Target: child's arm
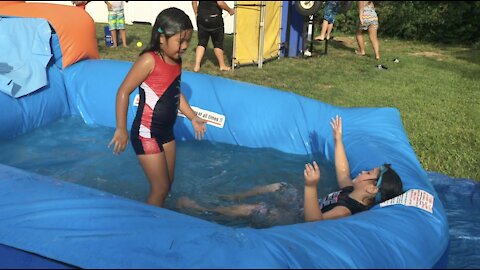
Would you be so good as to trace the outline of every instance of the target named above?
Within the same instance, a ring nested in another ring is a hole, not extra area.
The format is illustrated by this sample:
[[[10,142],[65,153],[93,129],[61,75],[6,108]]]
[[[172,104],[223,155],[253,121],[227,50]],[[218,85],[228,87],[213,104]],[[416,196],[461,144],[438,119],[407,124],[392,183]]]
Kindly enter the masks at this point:
[[[126,125],[127,119],[127,114],[129,102],[129,96],[148,76],[154,68],[154,59],[148,54],[144,54],[139,57],[130,70],[118,90],[116,97],[116,131],[111,141],[108,146],[114,145],[114,154],[119,154],[125,150],[128,140],[128,133]]]
[[[360,24],[363,25],[363,15],[364,1],[358,1],[359,13]]]
[[[347,186],[352,186],[352,179],[351,179],[349,166],[344,147],[342,137],[342,119],[337,114],[336,119],[332,119],[331,125],[333,129],[334,136],[335,150],[335,166],[338,184],[339,188],[343,188]]]
[[[318,202],[317,185],[320,179],[320,171],[318,165],[314,160],[313,165],[309,164],[305,164],[304,177],[305,184],[304,189],[304,218],[306,222],[322,220],[323,219],[321,211]]]
[[[190,120],[191,120],[194,130],[195,134],[195,139],[201,140],[204,136],[204,134],[206,131],[206,121],[197,116],[197,115],[193,110],[186,99],[183,94],[180,94],[180,104],[179,108],[182,113]]]
[[[305,187],[304,192],[304,218],[306,222],[310,222],[322,220],[336,219],[339,218],[349,216],[351,215],[351,211],[347,208],[343,206],[338,206],[327,212],[322,214],[318,201],[317,186],[320,179],[320,171],[318,165],[314,160],[313,165],[309,164],[306,164],[304,172]]]
[[[107,7],[107,8],[110,12],[112,10],[112,6],[110,2],[108,1],[103,1],[106,3]]]
[[[347,207],[341,206],[337,206],[335,207],[329,211],[323,214],[322,217],[323,220],[327,220],[336,219],[344,217],[351,216],[351,212]]]
[[[192,1],[192,6],[195,16],[196,18],[198,14],[198,1]]]

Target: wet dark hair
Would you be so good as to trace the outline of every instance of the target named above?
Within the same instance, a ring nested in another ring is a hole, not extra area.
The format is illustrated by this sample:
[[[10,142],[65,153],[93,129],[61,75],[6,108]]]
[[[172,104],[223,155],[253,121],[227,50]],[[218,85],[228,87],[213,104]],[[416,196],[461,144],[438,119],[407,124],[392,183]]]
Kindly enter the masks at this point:
[[[159,40],[161,35],[165,35],[167,40],[171,37],[183,31],[193,29],[192,23],[188,15],[183,11],[177,8],[171,7],[173,8],[168,8],[160,12],[157,17],[155,23],[152,28],[151,38],[149,45],[139,54],[141,55],[147,52],[157,52],[163,55],[163,51],[161,50]]]
[[[400,176],[391,168],[391,164],[385,164],[383,165],[387,170],[383,173],[382,180],[379,187],[380,199],[377,203],[380,203],[393,198],[402,194],[403,192],[403,185]]]

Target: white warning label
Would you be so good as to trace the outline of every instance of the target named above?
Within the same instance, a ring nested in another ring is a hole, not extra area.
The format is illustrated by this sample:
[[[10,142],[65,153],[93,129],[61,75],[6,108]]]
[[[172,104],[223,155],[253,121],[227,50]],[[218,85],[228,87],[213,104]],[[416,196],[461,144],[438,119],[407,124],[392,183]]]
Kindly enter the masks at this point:
[[[201,109],[197,107],[191,106],[193,110],[197,115],[199,117],[202,119],[207,121],[207,124],[220,128],[224,127],[225,120],[225,116],[217,113]],[[178,114],[178,116],[185,117],[186,117],[179,109]]]
[[[419,208],[428,212],[433,213],[433,209],[434,197],[433,195],[425,191],[417,189],[410,189],[401,195],[386,201],[380,204],[380,207],[384,207],[396,204],[400,204]]]

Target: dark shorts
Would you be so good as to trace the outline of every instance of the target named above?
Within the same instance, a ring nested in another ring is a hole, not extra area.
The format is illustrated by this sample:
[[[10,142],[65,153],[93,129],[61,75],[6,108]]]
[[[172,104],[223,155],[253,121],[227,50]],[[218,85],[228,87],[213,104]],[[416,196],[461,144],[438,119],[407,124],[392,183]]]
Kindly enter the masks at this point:
[[[220,14],[216,17],[203,16],[199,15],[197,18],[198,34],[198,46],[202,46],[206,48],[211,37],[214,48],[219,48],[223,50],[224,34],[224,25],[222,16]]]
[[[173,128],[165,129],[161,134],[157,134],[151,138],[147,138],[141,137],[138,133],[134,134],[131,134],[130,139],[134,150],[137,155],[151,154],[155,154],[160,153],[164,151],[163,145],[176,139],[175,138]]]

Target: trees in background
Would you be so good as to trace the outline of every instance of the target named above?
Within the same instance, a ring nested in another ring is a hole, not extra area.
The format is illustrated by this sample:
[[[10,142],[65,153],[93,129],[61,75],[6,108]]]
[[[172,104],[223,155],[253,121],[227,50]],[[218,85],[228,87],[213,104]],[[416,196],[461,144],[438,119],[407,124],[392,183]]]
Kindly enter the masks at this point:
[[[379,35],[384,37],[388,36],[401,38],[411,40],[419,40],[435,42],[448,43],[480,44],[480,1],[374,1],[375,7],[379,17]],[[359,25],[357,0],[354,4],[346,13],[338,14],[336,26],[338,31],[346,33],[354,33]],[[323,14],[323,10],[318,11]]]

